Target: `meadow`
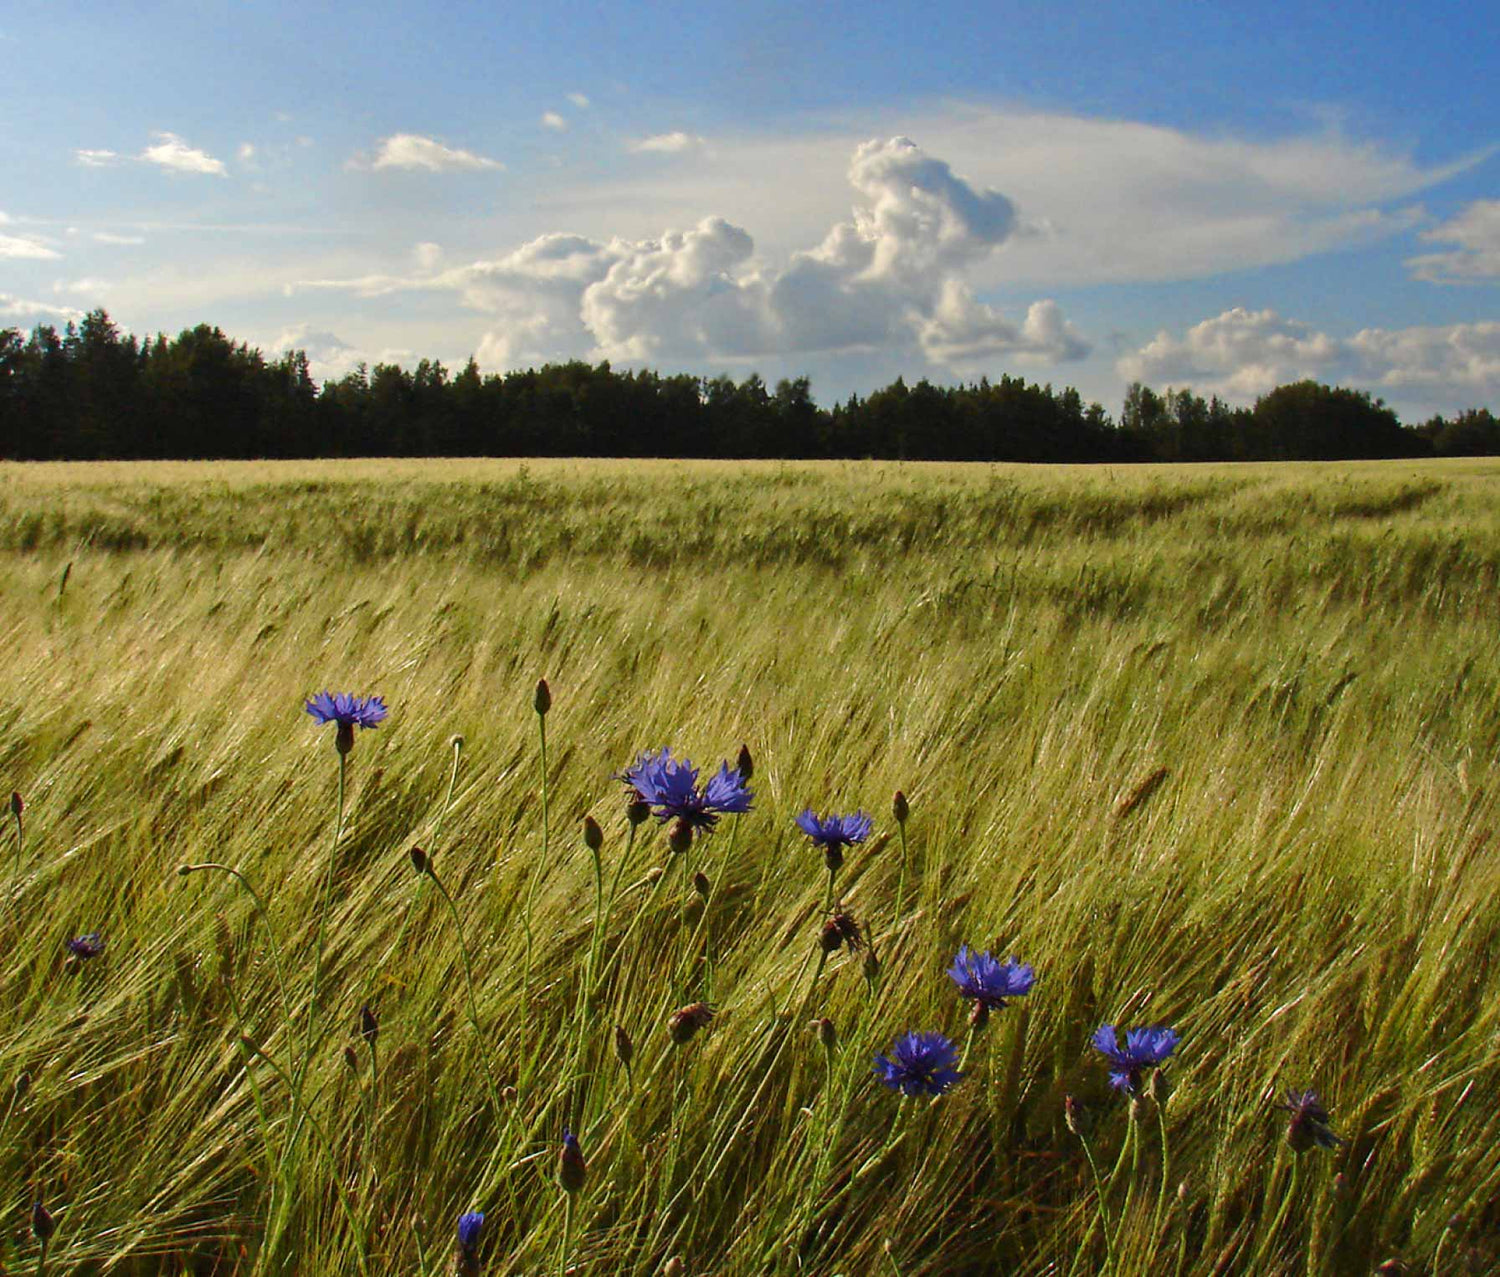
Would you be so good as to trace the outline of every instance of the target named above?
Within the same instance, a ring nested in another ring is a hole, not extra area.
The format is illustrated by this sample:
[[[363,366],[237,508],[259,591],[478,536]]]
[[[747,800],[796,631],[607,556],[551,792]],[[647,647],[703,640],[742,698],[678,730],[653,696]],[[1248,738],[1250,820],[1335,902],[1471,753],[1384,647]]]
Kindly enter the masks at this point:
[[[1500,461],[1114,468],[815,463],[374,462],[0,465],[0,783],[20,795],[0,842],[7,961],[0,968],[0,1181],[8,1186],[4,1271],[61,1273],[936,1274],[1233,1273],[1493,1272],[1500,1263],[1500,873],[1494,760],[1500,735]],[[664,745],[710,772],[751,755],[754,805],[674,853],[658,820],[631,825],[620,771]],[[945,1033],[965,1056],[962,1081],[939,1096],[902,1099],[871,1066],[907,1030]],[[1152,1096],[1116,1093],[1092,1037],[1103,1024],[1172,1027],[1181,1037]],[[970,1036],[969,1005],[946,973],[962,943],[1034,966],[1037,982]],[[874,818],[832,883],[865,943],[823,954],[830,874],[795,819],[805,809]],[[323,690],[383,697],[390,715],[342,754],[303,704]],[[1315,1089],[1342,1144],[1297,1151],[1279,1101]],[[588,1173],[575,1193],[558,1185],[563,1131],[576,1132]],[[701,1000],[716,1013],[688,1042],[675,1042],[671,1013]],[[40,1200],[56,1228],[42,1254],[32,1212]],[[469,1211],[485,1216],[466,1253],[455,1229]],[[103,952],[81,957],[64,942],[97,931]]]

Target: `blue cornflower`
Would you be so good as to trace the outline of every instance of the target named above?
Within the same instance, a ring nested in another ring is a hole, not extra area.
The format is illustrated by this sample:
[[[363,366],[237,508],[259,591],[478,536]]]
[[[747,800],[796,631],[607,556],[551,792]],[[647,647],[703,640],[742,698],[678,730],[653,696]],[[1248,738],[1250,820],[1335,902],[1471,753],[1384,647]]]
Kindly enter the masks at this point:
[[[865,841],[870,834],[873,822],[870,816],[861,811],[841,816],[832,814],[819,818],[809,807],[796,817],[796,822],[814,845],[823,849],[826,863],[830,871],[830,893],[832,888],[832,875],[844,864],[843,848]]]
[[[909,1032],[896,1040],[891,1051],[891,1058],[881,1055],[874,1058],[874,1071],[886,1086],[909,1097],[924,1093],[936,1096],[941,1095],[959,1082],[963,1076],[957,1069],[958,1052],[953,1043],[941,1033]]]
[[[104,951],[105,942],[100,932],[96,931],[65,940],[65,946],[73,956],[80,960],[87,960],[97,957]]]
[[[355,725],[363,729],[373,729],[388,716],[388,709],[382,696],[361,698],[349,693],[332,693],[325,691],[305,703],[305,710],[320,724],[332,722],[337,724],[335,744],[339,754],[347,754],[353,747]]]
[[[1120,1049],[1115,1025],[1102,1024],[1093,1036],[1093,1045],[1117,1067],[1109,1073],[1110,1085],[1133,1096],[1139,1093],[1144,1070],[1159,1067],[1173,1052],[1180,1039],[1176,1030],[1164,1027],[1141,1027],[1127,1030],[1124,1050]]]
[[[458,1245],[465,1256],[472,1256],[477,1250],[485,1218],[483,1212],[471,1211],[460,1216],[457,1225],[457,1233]]]
[[[1293,1150],[1300,1153],[1309,1149],[1315,1144],[1331,1150],[1344,1141],[1329,1128],[1330,1116],[1313,1090],[1300,1091],[1292,1090],[1287,1093],[1287,1102],[1278,1106],[1291,1113],[1286,1137]]]
[[[712,830],[721,815],[751,811],[753,795],[740,772],[726,763],[703,785],[699,786],[699,770],[687,759],[674,758],[669,747],[653,753],[644,754],[620,776],[661,822],[675,821],[685,841],[695,832]]]
[[[975,1002],[970,1020],[976,1029],[982,1028],[991,1010],[1004,1008],[1006,999],[1025,995],[1035,983],[1034,969],[1029,965],[1017,963],[1014,958],[1002,963],[988,952],[974,953],[966,944],[962,944],[948,973],[962,996]]]

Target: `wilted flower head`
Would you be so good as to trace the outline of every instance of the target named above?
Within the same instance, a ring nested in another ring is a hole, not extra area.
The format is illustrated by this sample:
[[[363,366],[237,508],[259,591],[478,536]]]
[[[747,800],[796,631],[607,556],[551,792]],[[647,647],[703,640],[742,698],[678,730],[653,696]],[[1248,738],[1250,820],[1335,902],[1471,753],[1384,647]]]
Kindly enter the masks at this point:
[[[1115,1026],[1103,1023],[1092,1037],[1093,1046],[1115,1065],[1109,1076],[1110,1085],[1133,1096],[1139,1093],[1144,1070],[1160,1066],[1172,1053],[1180,1039],[1176,1031],[1165,1027],[1141,1027],[1127,1030],[1125,1048],[1120,1048]]]
[[[874,1057],[874,1070],[886,1086],[907,1096],[913,1096],[924,1093],[937,1096],[952,1088],[964,1076],[957,1071],[958,1051],[952,1042],[940,1033],[909,1032],[895,1041],[890,1057],[882,1055]]]
[[[857,924],[853,917],[843,912],[836,912],[823,926],[820,936],[820,946],[825,953],[832,953],[845,944],[850,952],[859,950],[861,942],[861,934]]]
[[[87,960],[97,957],[104,951],[105,942],[100,932],[95,931],[65,940],[65,946],[74,957],[80,960]]]
[[[673,821],[691,837],[692,832],[712,830],[721,815],[751,811],[753,795],[739,771],[730,767],[726,761],[701,788],[698,783],[699,771],[689,760],[673,758],[669,747],[656,752],[644,754],[620,776],[625,783],[662,823]]]
[[[305,703],[305,709],[319,724],[333,722],[337,724],[336,747],[341,754],[346,754],[353,748],[354,728],[373,729],[388,716],[388,709],[382,696],[360,698],[351,693],[332,693],[325,691]]]
[[[707,1025],[712,1019],[715,1013],[706,1003],[698,1002],[683,1007],[672,1014],[668,1022],[669,1034],[675,1044],[683,1045],[691,1041],[699,1029]]]
[[[54,1218],[41,1201],[37,1199],[33,1206],[31,1216],[31,1225],[33,1233],[38,1240],[44,1244],[53,1236],[56,1230],[56,1222]]]
[[[1300,1091],[1292,1090],[1287,1093],[1287,1102],[1277,1105],[1291,1114],[1286,1136],[1288,1142],[1295,1152],[1303,1152],[1317,1145],[1331,1150],[1344,1141],[1329,1128],[1330,1115],[1312,1090]]]
[[[587,1167],[578,1138],[570,1131],[565,1131],[558,1162],[558,1183],[567,1193],[575,1193],[583,1187],[587,1177]]]

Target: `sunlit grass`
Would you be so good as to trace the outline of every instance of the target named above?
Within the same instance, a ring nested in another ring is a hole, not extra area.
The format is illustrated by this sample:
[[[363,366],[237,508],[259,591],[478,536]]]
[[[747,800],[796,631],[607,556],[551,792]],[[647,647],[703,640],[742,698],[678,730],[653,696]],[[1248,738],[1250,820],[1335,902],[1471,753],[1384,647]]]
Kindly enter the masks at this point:
[[[1500,935],[1493,762],[1499,735],[1500,467],[1491,462],[1158,469],[530,462],[0,467],[0,781],[25,795],[25,841],[0,970],[0,1107],[16,1270],[36,1264],[22,1209],[42,1197],[57,1216],[50,1271],[450,1272],[459,1214],[483,1210],[485,1272],[539,1272],[654,1273],[679,1254],[688,1273],[1084,1273],[1105,1264],[1094,1179],[1062,1100],[1081,1097],[1102,1173],[1117,1164],[1129,1120],[1088,1040],[1100,1022],[1176,1026],[1167,1209],[1160,1211],[1156,1116],[1143,1125],[1137,1188],[1108,1190],[1119,1272],[1359,1272],[1398,1255],[1417,1266],[1500,1264],[1500,1016],[1491,967]],[[964,1082],[937,1102],[906,1105],[874,1079],[870,1060],[908,1028],[965,1036],[966,1009],[944,973],[961,941],[1034,964],[1038,983],[977,1038]],[[670,744],[709,768],[753,752],[756,809],[674,861],[654,820],[629,839],[618,772],[644,749]],[[871,986],[860,953],[836,953],[814,985],[828,872],[793,821],[804,808],[875,813],[875,837],[850,851],[835,885],[881,962]],[[300,707],[322,689],[384,695],[392,716],[351,752],[316,1010],[307,1013],[339,773],[331,738]],[[1290,1087],[1317,1089],[1346,1145],[1302,1154],[1295,1202],[1279,1098]],[[714,1021],[683,1048],[669,1043],[667,1017],[700,992],[691,936],[711,935]],[[579,1133],[589,1168],[568,1235],[555,1171],[564,1126]],[[545,675],[550,854],[543,847],[535,687]],[[896,911],[902,844],[890,807],[896,788],[910,796],[904,910]],[[211,860],[240,870],[266,900],[266,920],[228,874],[175,870]],[[300,1116],[290,1091],[310,1021],[317,1030]],[[99,929],[103,957],[67,963],[64,939]],[[605,832],[598,878],[581,823],[591,813]],[[268,925],[281,945],[293,1014],[283,1009]],[[421,845],[458,914],[411,864]],[[378,1054],[360,1040],[361,1006],[379,1013]],[[630,1074],[615,1059],[615,1024],[635,1043]],[[831,1057],[808,1022],[826,1015],[838,1030]],[[711,880],[709,927],[690,876]]]

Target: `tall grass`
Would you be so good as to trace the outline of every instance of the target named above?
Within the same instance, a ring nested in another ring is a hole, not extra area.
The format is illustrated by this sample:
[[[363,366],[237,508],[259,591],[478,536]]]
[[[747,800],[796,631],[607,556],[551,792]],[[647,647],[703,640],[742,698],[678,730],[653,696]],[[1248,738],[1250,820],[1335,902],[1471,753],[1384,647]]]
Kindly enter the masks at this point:
[[[0,469],[0,782],[25,796],[25,835],[0,968],[0,1169],[14,1205],[7,1264],[36,1266],[22,1208],[42,1198],[58,1218],[51,1272],[451,1272],[458,1214],[483,1210],[485,1271],[649,1274],[681,1255],[686,1273],[1093,1273],[1107,1262],[1094,1174],[1064,1119],[1064,1095],[1081,1098],[1104,1182],[1117,1272],[1360,1272],[1390,1258],[1466,1272],[1500,1265],[1500,1011],[1492,968],[1500,927],[1494,762],[1499,727],[1500,469],[1487,462],[1123,471],[911,465],[371,464],[30,466]],[[664,743],[713,768],[748,742],[757,807],[706,843],[712,890],[705,907],[653,821],[628,838],[618,770]],[[966,1010],[943,973],[961,941],[1033,963],[1039,982],[975,1040],[965,1081],[939,1101],[902,1104],[871,1073],[871,1058],[913,1027],[963,1038]],[[1142,1128],[1132,1192],[1125,1103],[1109,1095],[1089,1037],[1100,1022],[1176,1026],[1166,1186],[1154,1116]],[[877,837],[850,852],[836,888],[880,957],[871,983],[857,953],[832,956],[809,999],[827,873],[792,821],[805,808],[877,812]],[[337,779],[331,734],[300,711],[323,688],[385,695],[392,716],[350,753],[316,1008],[308,1008]],[[716,1017],[687,1047],[671,1046],[666,1021],[707,906]],[[1295,1156],[1273,1103],[1290,1087],[1317,1089],[1346,1144]],[[570,1221],[554,1175],[564,1127],[579,1133],[589,1169]],[[548,855],[533,694],[547,677]],[[896,788],[910,796],[903,911],[895,910],[904,846],[889,811]],[[67,962],[62,940],[97,928],[108,938],[102,958]],[[266,912],[226,874],[174,872],[210,860],[234,867],[258,890]],[[424,847],[461,923],[408,856]],[[580,824],[591,813],[605,832],[598,875]],[[379,1015],[379,1057],[359,1040],[364,1005]],[[630,1074],[615,1059],[617,1023],[636,1047]],[[831,1055],[806,1023],[817,1015],[837,1026]]]

